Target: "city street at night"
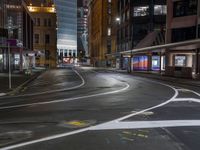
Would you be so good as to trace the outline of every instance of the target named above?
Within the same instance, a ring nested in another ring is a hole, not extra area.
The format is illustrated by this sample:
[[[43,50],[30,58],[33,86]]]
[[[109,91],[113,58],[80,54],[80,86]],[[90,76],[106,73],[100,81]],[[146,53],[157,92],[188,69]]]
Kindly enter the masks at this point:
[[[200,25],[200,0],[93,0],[0,0],[0,150],[200,150]]]
[[[0,104],[0,150],[8,150],[12,149],[21,150],[96,150],[120,150],[124,149],[129,150],[135,149],[140,150],[198,150],[200,145],[199,141],[200,133],[200,89],[197,84],[193,86],[158,80],[153,80],[125,73],[118,73],[110,70],[99,68],[85,67],[69,68],[54,69],[46,71],[35,80],[27,85],[16,95],[1,97]]]

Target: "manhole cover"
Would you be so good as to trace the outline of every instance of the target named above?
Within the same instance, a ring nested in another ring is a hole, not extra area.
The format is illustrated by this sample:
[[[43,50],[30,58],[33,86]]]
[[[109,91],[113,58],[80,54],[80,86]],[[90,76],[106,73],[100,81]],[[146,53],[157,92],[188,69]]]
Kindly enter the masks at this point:
[[[0,147],[1,147],[11,144],[19,142],[27,139],[31,137],[32,136],[32,132],[30,131],[14,131],[12,132],[0,133]]]
[[[96,121],[94,120],[74,120],[70,121],[64,121],[59,124],[59,126],[70,128],[82,128],[90,126],[96,123]]]

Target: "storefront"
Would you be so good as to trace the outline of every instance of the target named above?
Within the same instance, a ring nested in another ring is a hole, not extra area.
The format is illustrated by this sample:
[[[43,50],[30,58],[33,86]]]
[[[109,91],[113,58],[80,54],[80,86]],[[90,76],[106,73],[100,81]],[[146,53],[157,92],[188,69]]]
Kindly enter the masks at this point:
[[[132,67],[133,71],[147,71],[148,69],[148,57],[145,55],[141,56],[134,56],[132,59]]]
[[[195,53],[191,51],[187,51],[189,52],[176,52],[170,53],[168,57],[169,63],[167,67],[166,68],[166,75],[174,76],[179,77],[192,78],[192,75],[195,73],[196,59]]]
[[[151,70],[154,71],[164,71],[165,69],[165,56],[162,56],[154,55],[150,58],[152,58]]]

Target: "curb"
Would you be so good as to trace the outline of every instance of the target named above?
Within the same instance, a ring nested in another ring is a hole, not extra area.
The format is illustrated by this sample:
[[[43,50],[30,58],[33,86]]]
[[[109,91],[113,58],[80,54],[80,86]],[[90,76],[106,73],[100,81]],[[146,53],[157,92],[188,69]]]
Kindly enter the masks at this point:
[[[43,71],[37,73],[31,77],[31,78],[24,82],[20,85],[11,91],[7,93],[4,93],[6,94],[2,96],[10,95],[13,95],[17,93],[19,93],[20,90],[28,84],[33,81],[43,73],[47,70]]]
[[[174,83],[174,80],[176,80],[176,83],[190,86],[200,87],[200,84],[190,83],[189,84],[190,80],[186,81],[181,81],[180,82],[181,78],[174,78],[168,79],[164,77],[166,76],[160,76],[158,77],[154,76],[156,77],[150,76],[145,76],[145,74],[139,73],[133,73],[131,74],[139,77],[142,77],[149,78],[157,80],[170,82]],[[195,80],[192,81],[195,82]]]
[[[149,78],[157,80],[172,82],[173,83],[175,79],[176,81],[176,83],[186,85],[198,87],[200,87],[200,84],[188,83],[190,82],[189,80],[186,82],[183,81],[183,82],[177,80],[181,80],[181,78],[174,78],[168,79],[164,77],[166,77],[171,78],[167,76],[152,76],[152,74],[148,73],[142,73],[136,72],[134,73],[130,73],[132,75],[134,75],[140,77]],[[107,69],[107,70],[120,73],[129,74],[129,73],[128,73],[125,71],[116,70],[112,69]],[[194,82],[197,80],[193,80]]]

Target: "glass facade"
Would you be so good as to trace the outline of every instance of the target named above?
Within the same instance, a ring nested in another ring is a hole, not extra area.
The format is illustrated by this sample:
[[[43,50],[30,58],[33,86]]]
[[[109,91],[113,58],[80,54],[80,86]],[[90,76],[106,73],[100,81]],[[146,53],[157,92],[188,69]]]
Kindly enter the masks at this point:
[[[57,35],[57,43],[58,53],[60,60],[63,60],[64,57],[70,57],[77,56],[77,0],[55,0],[55,2],[57,13],[58,25],[57,23],[58,28]],[[67,53],[66,54],[66,55],[63,54]]]

